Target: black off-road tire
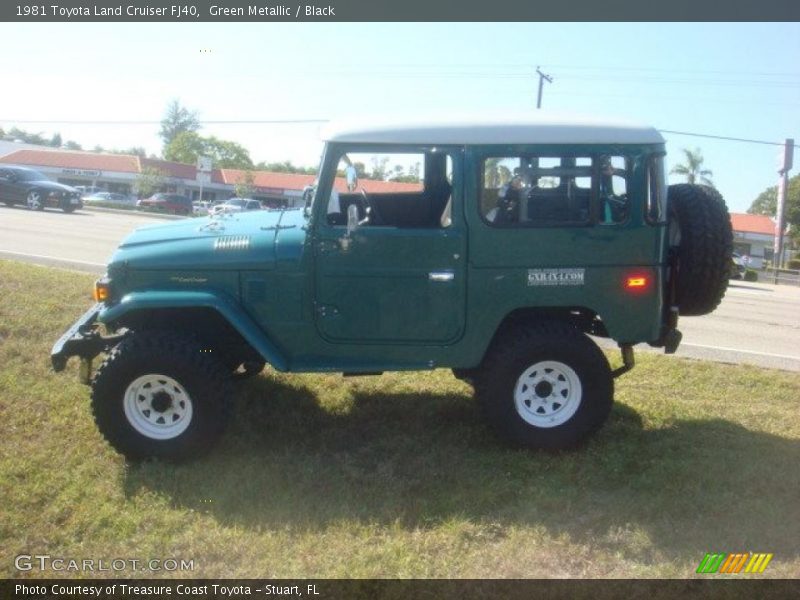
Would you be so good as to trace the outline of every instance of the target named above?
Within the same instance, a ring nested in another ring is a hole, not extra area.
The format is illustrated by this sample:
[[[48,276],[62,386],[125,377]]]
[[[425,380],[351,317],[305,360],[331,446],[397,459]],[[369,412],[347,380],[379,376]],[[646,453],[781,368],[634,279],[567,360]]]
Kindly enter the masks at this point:
[[[515,446],[551,450],[562,450],[576,447],[606,422],[613,403],[613,379],[606,356],[587,336],[569,325],[557,322],[538,322],[501,333],[490,349],[475,380],[478,401],[489,423],[502,439]],[[525,393],[532,397],[526,404]]]
[[[677,252],[678,270],[676,285],[676,301],[681,315],[698,316],[710,313],[718,306],[727,289],[733,248],[733,238],[729,214],[724,200],[717,190],[708,186],[688,184],[669,185],[668,193],[670,212],[670,236],[677,239],[672,239],[671,244],[678,243],[672,251]]]
[[[198,343],[178,333],[168,332],[135,331],[126,336],[111,352],[95,374],[92,383],[91,405],[98,428],[110,444],[129,459],[136,460],[151,458],[178,461],[196,458],[209,450],[221,434],[229,418],[233,390],[230,374],[218,360],[204,351]],[[167,416],[174,406],[174,414],[183,413],[177,420],[179,426],[186,419],[185,430],[159,439],[173,423],[150,422],[160,414]],[[154,407],[159,408],[147,410],[148,402]],[[137,386],[136,381],[146,382]],[[173,386],[169,380],[178,384]]]

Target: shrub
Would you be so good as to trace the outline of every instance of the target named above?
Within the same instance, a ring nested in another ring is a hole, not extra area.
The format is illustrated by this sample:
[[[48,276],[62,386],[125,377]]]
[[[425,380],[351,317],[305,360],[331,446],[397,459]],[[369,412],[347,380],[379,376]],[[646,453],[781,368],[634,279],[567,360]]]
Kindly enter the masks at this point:
[[[743,278],[746,281],[757,282],[758,280],[758,273],[754,269],[750,269],[748,268],[745,272]]]
[[[794,259],[790,259],[787,263],[787,268],[790,269],[796,270],[800,269],[800,258],[792,258]]]

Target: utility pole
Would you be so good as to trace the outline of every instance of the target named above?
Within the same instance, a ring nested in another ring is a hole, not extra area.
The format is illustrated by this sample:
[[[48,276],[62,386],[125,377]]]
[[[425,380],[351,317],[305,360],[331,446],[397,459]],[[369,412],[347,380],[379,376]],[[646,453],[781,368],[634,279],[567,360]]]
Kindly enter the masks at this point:
[[[543,91],[543,83],[545,80],[550,83],[552,83],[554,78],[541,72],[540,68],[541,67],[537,66],[536,71],[539,77],[538,92],[537,105],[537,109],[541,108],[542,97]]]
[[[775,283],[777,283],[778,277],[778,269],[782,267],[783,259],[783,240],[785,201],[787,191],[788,173],[791,169],[793,165],[793,160],[794,140],[790,138],[785,140],[784,148],[781,162],[781,166],[779,170],[780,178],[777,193],[777,202],[774,251],[774,273]]]

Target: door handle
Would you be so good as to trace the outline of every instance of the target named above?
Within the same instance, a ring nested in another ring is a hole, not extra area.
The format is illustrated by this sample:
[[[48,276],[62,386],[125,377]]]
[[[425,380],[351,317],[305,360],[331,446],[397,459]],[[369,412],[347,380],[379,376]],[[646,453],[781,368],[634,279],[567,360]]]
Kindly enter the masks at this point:
[[[434,272],[429,272],[428,277],[429,281],[436,282],[446,282],[453,281],[455,276],[454,272],[450,271],[432,271]]]

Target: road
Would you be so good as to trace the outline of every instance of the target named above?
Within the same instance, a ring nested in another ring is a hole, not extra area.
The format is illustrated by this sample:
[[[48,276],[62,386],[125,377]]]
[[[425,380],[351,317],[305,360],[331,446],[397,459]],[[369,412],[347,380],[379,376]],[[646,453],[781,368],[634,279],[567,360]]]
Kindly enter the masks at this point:
[[[800,286],[775,285],[733,281],[719,308],[713,314],[702,317],[681,317],[679,327],[684,335],[677,356],[800,371]],[[157,223],[165,217],[113,213],[82,210],[70,215],[51,210],[35,213],[19,208],[0,207],[0,258],[19,260],[98,273],[102,273],[107,259],[124,236],[139,225]],[[636,349],[652,350],[645,344]]]
[[[749,364],[796,371],[800,371],[800,287],[796,286],[764,284],[731,281],[723,301],[712,314],[701,317],[680,317],[679,328],[683,334],[683,341],[676,355],[724,362]]]
[[[98,273],[103,272],[108,259],[122,239],[136,227],[166,220],[166,218],[156,215],[126,214],[122,211],[112,212],[103,212],[95,210],[80,210],[70,214],[51,209],[36,213],[19,207],[7,207],[0,205],[0,258],[13,259]]]

